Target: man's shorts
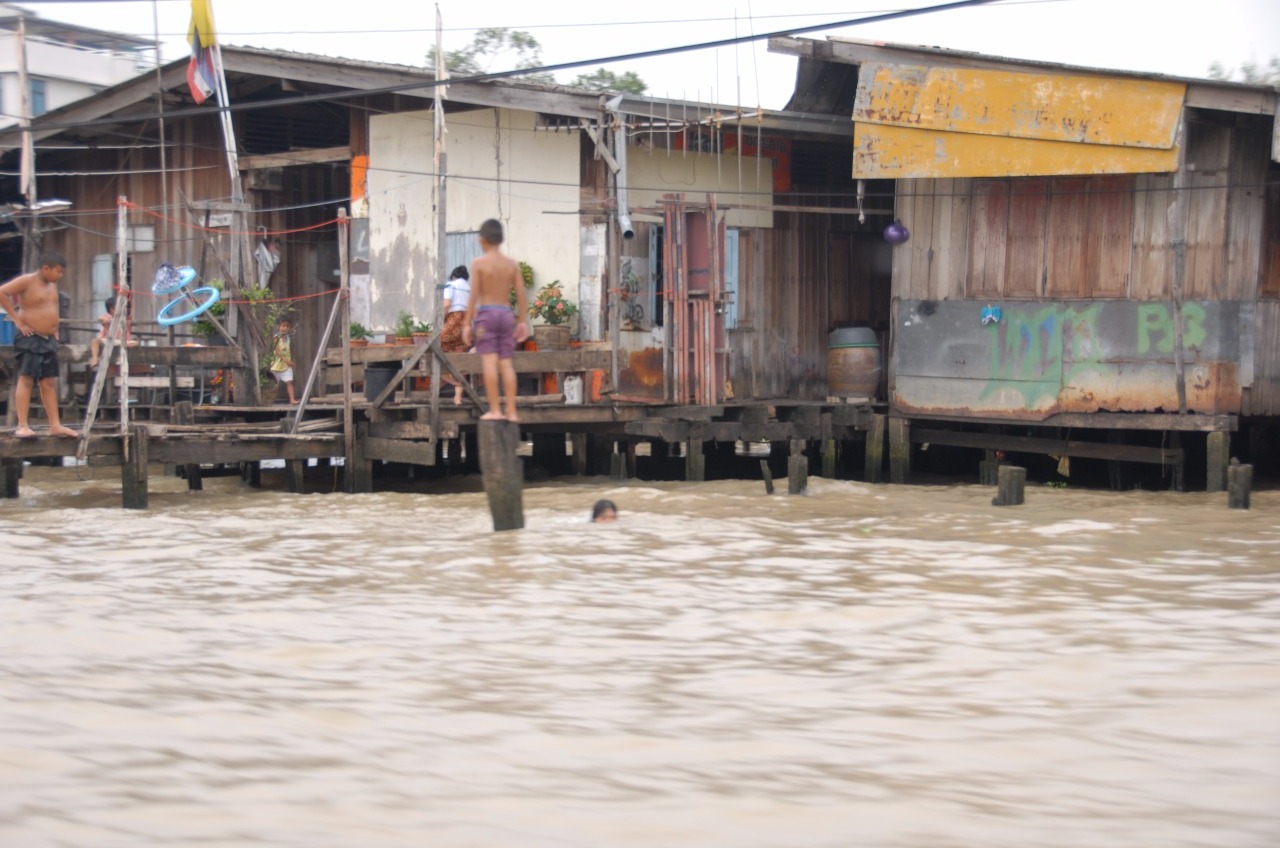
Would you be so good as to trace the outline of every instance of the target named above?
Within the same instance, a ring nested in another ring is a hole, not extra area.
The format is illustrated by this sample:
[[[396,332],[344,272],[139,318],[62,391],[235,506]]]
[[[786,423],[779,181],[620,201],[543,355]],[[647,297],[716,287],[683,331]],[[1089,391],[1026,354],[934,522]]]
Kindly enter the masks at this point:
[[[292,382],[294,378],[293,368],[289,367],[282,371],[273,371],[272,373],[280,384]]]
[[[512,311],[507,306],[480,306],[473,322],[476,352],[483,354],[497,354],[500,360],[513,358],[515,342],[514,338],[515,320]]]
[[[59,371],[57,359],[58,342],[56,338],[33,334],[29,336],[19,335],[15,338],[13,345],[18,368],[18,375],[30,377],[38,381],[49,378],[57,378]]]

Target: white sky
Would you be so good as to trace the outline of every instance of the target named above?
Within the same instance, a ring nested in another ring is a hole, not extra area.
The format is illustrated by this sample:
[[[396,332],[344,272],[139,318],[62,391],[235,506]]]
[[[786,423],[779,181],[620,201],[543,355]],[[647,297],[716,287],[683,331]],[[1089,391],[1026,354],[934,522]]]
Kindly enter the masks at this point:
[[[1280,55],[1280,0],[1005,0],[994,5],[833,31],[852,37],[977,51],[997,55],[1202,77],[1215,58],[1230,66]],[[447,50],[467,44],[476,26],[503,26],[531,31],[542,44],[544,62],[572,61],[806,25],[931,4],[920,0],[813,0],[809,4],[788,0],[649,0],[639,4],[533,3],[522,0],[441,0]],[[417,0],[213,0],[217,23],[223,42],[420,65],[434,37],[434,6]],[[719,103],[779,108],[786,103],[794,82],[795,59],[769,54],[763,43],[608,66],[615,71],[635,70],[650,84],[649,94],[709,100],[713,91]],[[129,0],[120,2],[26,4],[45,17],[150,37],[154,31],[152,0]],[[159,0],[156,4],[166,60],[184,56],[189,4],[180,0]],[[561,72],[565,82],[577,72]]]

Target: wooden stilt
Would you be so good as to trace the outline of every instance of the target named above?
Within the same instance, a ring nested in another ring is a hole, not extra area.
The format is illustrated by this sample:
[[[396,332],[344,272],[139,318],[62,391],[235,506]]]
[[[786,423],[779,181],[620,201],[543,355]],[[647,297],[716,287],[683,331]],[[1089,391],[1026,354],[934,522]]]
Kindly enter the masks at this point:
[[[691,439],[686,441],[686,482],[703,482],[706,478],[706,469],[705,456],[703,452],[703,443],[701,439]]]
[[[19,459],[5,459],[0,462],[0,478],[2,478],[3,490],[2,497],[6,499],[17,499],[20,494],[20,484],[23,468],[23,461]]]
[[[591,434],[588,440],[589,473],[597,476],[612,475],[613,469],[614,441],[612,437],[599,434]]]
[[[876,484],[883,482],[884,455],[887,420],[885,415],[876,414],[871,416],[869,425],[866,435],[866,447],[864,477],[866,482]]]
[[[480,473],[479,458],[478,434],[472,431],[464,434],[463,439],[465,451],[465,462],[464,466],[465,472],[471,474]]]
[[[289,490],[292,494],[305,494],[305,478],[306,460],[296,459],[296,460],[286,460],[286,473]]]
[[[626,470],[626,459],[624,453],[614,453],[610,454],[610,478],[614,480],[623,480],[627,479]]]
[[[246,461],[241,463],[241,474],[242,482],[246,483],[250,488],[261,488],[261,464],[257,461]]]
[[[1251,491],[1253,472],[1253,465],[1243,465],[1232,459],[1232,464],[1228,467],[1227,474],[1228,479],[1227,486],[1229,508],[1249,510],[1251,503]]]
[[[761,460],[760,465],[765,487],[766,495],[773,495],[775,491],[772,472],[770,468],[768,460]]]
[[[890,458],[890,482],[896,484],[906,484],[910,474],[911,454],[910,431],[910,423],[908,419],[902,418],[891,418],[888,422],[889,448]]]
[[[524,528],[522,497],[523,481],[523,464],[517,452],[520,445],[520,430],[517,423],[491,420],[478,422],[480,463],[495,532]]]
[[[998,477],[998,490],[997,495],[992,501],[993,506],[1007,506],[1022,505],[1025,501],[1026,469],[1021,467],[1005,465],[999,468]]]
[[[589,472],[588,443],[588,433],[573,433],[570,438],[572,449],[572,473],[576,476],[587,476]]]
[[[633,441],[627,441],[624,446],[625,450],[626,474],[628,479],[636,479],[637,475],[637,444]]]
[[[532,444],[532,460],[535,465],[543,469],[550,475],[558,475],[564,473],[566,464],[566,445],[564,433],[534,433],[531,440]]]
[[[837,442],[833,439],[826,439],[822,441],[821,458],[822,477],[826,479],[835,479],[836,475],[837,453]]]
[[[984,458],[979,464],[979,484],[986,486],[994,486],[998,485],[998,470],[1001,464],[996,458],[994,450],[986,450]]]
[[[1206,491],[1211,493],[1226,491],[1230,445],[1230,434],[1224,431],[1216,431],[1208,434],[1207,439],[1207,482]]]
[[[368,422],[358,422],[354,428],[351,450],[346,461],[346,469],[345,482],[347,492],[353,494],[368,493],[372,492],[372,463],[367,454]]]
[[[126,437],[128,444],[127,457],[121,462],[122,492],[123,507],[127,509],[147,510],[149,497],[148,478],[148,430],[144,425],[134,424]]]
[[[191,463],[180,466],[185,477],[189,491],[201,491],[203,486],[201,466],[197,463]],[[174,422],[180,425],[193,425],[195,419],[193,405],[190,401],[181,401],[174,406],[173,414]]]
[[[804,495],[807,491],[809,471],[808,466],[808,458],[805,454],[806,444],[805,440],[791,440],[788,461],[788,494],[793,495]]]

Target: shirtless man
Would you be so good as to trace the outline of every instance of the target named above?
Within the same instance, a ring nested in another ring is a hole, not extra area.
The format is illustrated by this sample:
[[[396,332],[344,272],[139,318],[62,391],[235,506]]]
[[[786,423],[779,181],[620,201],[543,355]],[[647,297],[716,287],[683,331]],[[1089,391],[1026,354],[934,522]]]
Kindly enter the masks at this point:
[[[471,276],[472,294],[463,324],[463,340],[469,347],[474,335],[476,351],[481,354],[485,388],[490,410],[482,416],[482,420],[518,420],[516,401],[517,379],[512,360],[515,345],[528,338],[528,326],[525,320],[516,322],[509,305],[510,291],[516,290],[518,315],[527,316],[527,300],[520,269],[515,261],[501,252],[500,246],[504,239],[502,223],[490,218],[481,225],[479,236],[484,255],[473,262]],[[507,399],[506,416],[502,411],[499,392],[499,370],[501,370],[501,383]]]
[[[47,251],[41,256],[39,271],[18,276],[0,287],[0,305],[11,317],[19,334],[13,345],[16,357],[18,378],[14,399],[18,423],[15,435],[21,438],[31,438],[36,435],[27,422],[33,386],[38,380],[40,394],[50,425],[50,435],[77,438],[77,433],[60,423],[57,393],[59,302],[57,284],[62,279],[66,264],[65,256],[55,251]]]

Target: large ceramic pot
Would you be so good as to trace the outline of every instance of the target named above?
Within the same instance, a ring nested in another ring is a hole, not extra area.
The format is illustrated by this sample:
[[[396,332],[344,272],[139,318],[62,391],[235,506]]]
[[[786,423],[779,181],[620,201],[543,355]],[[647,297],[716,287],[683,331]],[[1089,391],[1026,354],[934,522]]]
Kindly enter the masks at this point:
[[[564,324],[558,325],[539,324],[534,326],[534,338],[539,351],[556,351],[569,349],[570,333],[569,326]]]

